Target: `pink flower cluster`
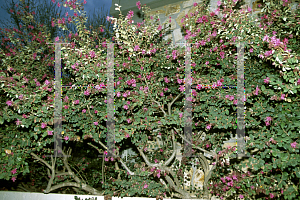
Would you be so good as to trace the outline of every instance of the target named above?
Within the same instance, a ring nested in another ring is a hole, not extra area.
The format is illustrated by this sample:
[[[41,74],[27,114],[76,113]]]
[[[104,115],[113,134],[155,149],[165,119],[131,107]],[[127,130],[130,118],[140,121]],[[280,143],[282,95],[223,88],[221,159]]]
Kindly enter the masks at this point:
[[[253,93],[256,95],[258,95],[258,93],[260,90],[257,85],[255,92]]]
[[[272,121],[272,118],[270,117],[266,117],[265,122],[266,126],[269,126],[271,121]]]
[[[126,83],[130,86],[132,83],[132,87],[136,87],[136,80],[134,79],[130,79],[132,80],[128,80]]]
[[[269,77],[266,77],[266,79],[264,79],[264,83],[268,84],[270,79]]]

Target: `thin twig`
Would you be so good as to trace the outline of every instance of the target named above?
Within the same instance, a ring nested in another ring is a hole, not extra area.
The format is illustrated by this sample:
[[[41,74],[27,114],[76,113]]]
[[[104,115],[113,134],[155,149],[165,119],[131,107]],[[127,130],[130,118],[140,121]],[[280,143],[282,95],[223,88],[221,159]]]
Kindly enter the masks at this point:
[[[164,114],[165,118],[167,115],[165,111],[164,111],[162,106],[161,106],[160,102],[157,101],[153,99],[151,95],[149,95],[152,100],[153,101],[158,104],[159,108],[161,109]],[[143,75],[148,88],[149,90],[149,86],[147,82],[144,74]]]

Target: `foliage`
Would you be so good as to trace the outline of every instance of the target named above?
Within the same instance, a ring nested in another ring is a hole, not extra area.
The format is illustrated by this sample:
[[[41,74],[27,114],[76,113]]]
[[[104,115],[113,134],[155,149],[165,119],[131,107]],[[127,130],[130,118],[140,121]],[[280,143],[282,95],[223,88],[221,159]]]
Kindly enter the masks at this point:
[[[246,144],[248,160],[242,162],[237,159],[230,159],[230,164],[226,169],[218,167],[212,176],[213,182],[210,186],[213,194],[224,197],[224,191],[228,195],[259,199],[266,197],[277,198],[284,195],[285,199],[293,199],[298,196],[299,180],[297,173],[299,169],[299,153],[297,141],[299,140],[299,90],[300,86],[299,59],[299,44],[295,41],[299,40],[299,6],[293,13],[284,1],[277,1],[265,2],[263,9],[264,13],[259,25],[250,15],[251,8],[245,8],[241,10],[234,10],[235,3],[231,1],[223,1],[217,11],[224,17],[220,19],[214,13],[210,13],[205,9],[185,17],[185,23],[193,28],[185,30],[187,41],[193,43],[200,42],[193,50],[192,59],[196,64],[195,80],[201,80],[200,84],[213,85],[217,80],[224,79],[223,85],[237,85],[235,60],[237,56],[236,49],[238,45],[230,46],[230,42],[238,43],[245,42],[244,67],[246,105],[245,128],[246,137],[250,137]],[[215,137],[209,137],[210,149],[217,148],[217,152],[222,155],[220,142],[235,129],[235,115],[232,111],[237,103],[236,90],[231,89],[227,94],[223,89],[203,90],[197,96],[202,104],[194,115],[201,119],[206,116],[205,123],[214,123],[210,132],[217,132],[225,127],[225,132]],[[286,31],[286,24],[293,24],[290,30]],[[249,167],[248,171],[241,171],[247,166]],[[221,162],[217,165],[225,166]]]

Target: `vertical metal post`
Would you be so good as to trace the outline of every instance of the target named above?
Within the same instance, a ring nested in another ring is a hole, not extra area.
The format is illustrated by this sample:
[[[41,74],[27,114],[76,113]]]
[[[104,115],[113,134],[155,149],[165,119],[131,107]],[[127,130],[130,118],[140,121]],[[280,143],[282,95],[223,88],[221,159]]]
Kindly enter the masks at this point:
[[[191,74],[191,44],[187,42],[185,50],[185,95],[184,124],[184,136],[191,144],[192,142],[192,104],[191,87],[192,83]],[[188,143],[185,142],[184,149],[184,155],[189,156],[192,154],[192,145]]]
[[[107,78],[108,76],[107,83],[107,130],[108,128],[107,137],[107,143],[109,151],[108,152],[107,156],[110,157],[114,157],[116,156],[113,152],[115,148],[115,134],[114,109],[114,44],[112,43],[108,43],[107,52]]]

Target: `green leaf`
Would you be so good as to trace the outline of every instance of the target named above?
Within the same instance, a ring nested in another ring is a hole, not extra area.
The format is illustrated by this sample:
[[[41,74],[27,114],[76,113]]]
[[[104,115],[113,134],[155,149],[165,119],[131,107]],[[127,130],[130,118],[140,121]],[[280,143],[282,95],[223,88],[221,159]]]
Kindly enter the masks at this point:
[[[300,178],[300,171],[296,171],[296,174],[297,178]]]
[[[225,111],[226,116],[227,115],[229,115],[229,110],[227,108]]]
[[[4,122],[3,116],[2,118],[0,115],[0,124],[3,124]]]

